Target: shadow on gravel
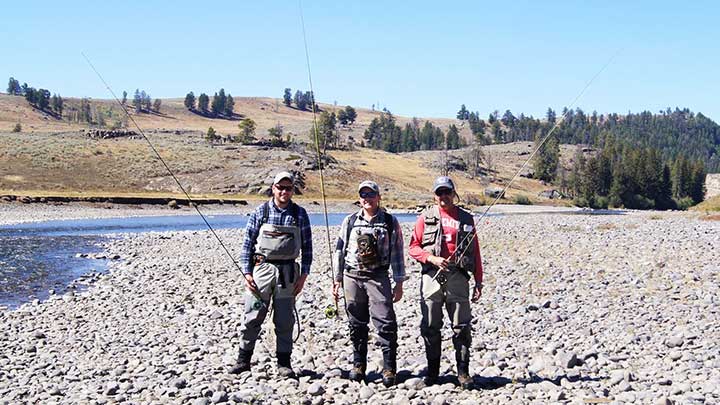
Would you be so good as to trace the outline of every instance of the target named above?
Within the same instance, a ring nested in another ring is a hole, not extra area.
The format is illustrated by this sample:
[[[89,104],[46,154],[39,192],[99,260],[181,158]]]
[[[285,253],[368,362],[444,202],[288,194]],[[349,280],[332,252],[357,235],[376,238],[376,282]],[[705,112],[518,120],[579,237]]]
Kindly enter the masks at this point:
[[[528,385],[548,381],[559,387],[562,378],[567,378],[570,382],[589,381],[599,381],[604,378],[598,377],[575,377],[561,376],[554,379],[544,378],[534,375],[529,378],[512,381],[514,380],[502,376],[488,377],[477,375],[473,375],[474,386],[470,390],[493,390],[498,389],[510,384],[517,384]],[[426,373],[414,374],[406,370],[400,370],[397,374],[397,384],[403,383],[408,380],[414,378],[424,378]],[[437,381],[436,385],[451,383],[459,388],[460,384],[456,375],[447,374],[439,377]],[[299,372],[298,377],[309,376],[311,381],[322,379],[325,373],[316,373],[311,370],[304,369]],[[365,383],[381,383],[382,377],[381,373],[377,372],[369,372],[366,376]],[[337,378],[349,380],[349,370],[342,370],[341,375]]]

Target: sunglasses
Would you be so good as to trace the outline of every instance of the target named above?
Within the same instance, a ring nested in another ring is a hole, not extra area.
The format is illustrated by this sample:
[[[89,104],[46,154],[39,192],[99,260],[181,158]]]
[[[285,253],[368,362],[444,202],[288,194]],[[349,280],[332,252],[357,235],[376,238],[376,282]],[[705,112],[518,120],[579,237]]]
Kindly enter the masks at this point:
[[[377,192],[373,191],[360,191],[359,194],[360,197],[364,199],[369,198],[375,198],[378,194]]]
[[[289,186],[275,185],[276,188],[280,191],[287,191],[291,192],[295,189],[294,188],[293,186]]]
[[[438,189],[435,193],[435,195],[440,196],[449,195],[453,193],[453,190],[446,188],[440,188],[442,189]]]

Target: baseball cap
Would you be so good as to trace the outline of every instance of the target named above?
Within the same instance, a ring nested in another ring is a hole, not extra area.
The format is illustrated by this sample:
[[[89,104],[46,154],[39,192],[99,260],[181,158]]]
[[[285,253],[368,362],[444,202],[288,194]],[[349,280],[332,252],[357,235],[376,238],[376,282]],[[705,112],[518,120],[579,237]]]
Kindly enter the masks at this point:
[[[366,181],[361,182],[358,187],[358,192],[364,188],[369,188],[379,194],[380,192],[378,184],[376,182],[368,180],[364,180]]]
[[[435,193],[438,189],[443,188],[447,188],[451,190],[455,190],[454,184],[452,180],[447,176],[441,176],[435,179],[433,186],[433,193]]]
[[[273,182],[273,184],[277,184],[281,182],[283,179],[287,179],[294,183],[294,178],[293,174],[287,171],[281,171],[275,175]]]

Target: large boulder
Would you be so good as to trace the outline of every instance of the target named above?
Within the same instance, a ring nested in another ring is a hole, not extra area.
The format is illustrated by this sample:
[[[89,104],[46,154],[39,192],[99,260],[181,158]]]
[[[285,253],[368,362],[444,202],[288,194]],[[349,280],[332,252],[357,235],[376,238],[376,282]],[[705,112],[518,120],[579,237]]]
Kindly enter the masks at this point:
[[[485,188],[484,193],[487,196],[493,198],[501,198],[504,194],[503,189],[498,187],[491,187],[493,186]]]

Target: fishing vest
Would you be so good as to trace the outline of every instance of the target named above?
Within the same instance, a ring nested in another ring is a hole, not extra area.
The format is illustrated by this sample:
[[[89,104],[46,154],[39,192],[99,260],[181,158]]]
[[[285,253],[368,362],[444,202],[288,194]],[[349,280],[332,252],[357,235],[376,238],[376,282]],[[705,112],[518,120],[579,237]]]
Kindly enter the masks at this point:
[[[458,206],[459,220],[460,224],[457,232],[456,245],[456,250],[461,254],[465,252],[462,256],[454,255],[450,267],[462,270],[468,275],[473,274],[475,270],[475,259],[474,252],[469,246],[473,240],[472,233],[475,227],[473,215]],[[434,205],[423,210],[424,222],[424,229],[421,244],[421,248],[425,251],[436,256],[440,256],[443,237],[441,218],[438,205]],[[436,267],[429,263],[423,263],[422,268],[423,272],[428,272]]]
[[[347,272],[358,276],[367,277],[371,276],[379,272],[388,270],[390,266],[390,258],[392,247],[392,242],[391,238],[394,230],[394,219],[392,215],[386,212],[378,213],[383,216],[384,221],[370,224],[355,225],[358,217],[358,213],[352,214],[348,221],[345,242],[345,254],[347,259],[348,250],[351,245],[357,246],[355,254],[355,259],[357,264],[356,268],[346,268]]]
[[[293,261],[299,256],[301,243],[300,229],[298,225],[298,206],[291,202],[289,208],[292,219],[292,225],[277,225],[267,223],[269,217],[270,203],[269,201],[262,205],[262,217],[256,244],[255,253],[262,256],[269,262],[280,262]]]

